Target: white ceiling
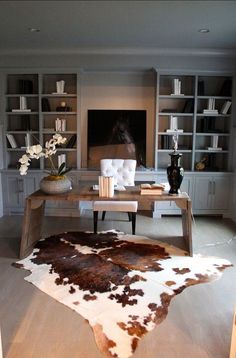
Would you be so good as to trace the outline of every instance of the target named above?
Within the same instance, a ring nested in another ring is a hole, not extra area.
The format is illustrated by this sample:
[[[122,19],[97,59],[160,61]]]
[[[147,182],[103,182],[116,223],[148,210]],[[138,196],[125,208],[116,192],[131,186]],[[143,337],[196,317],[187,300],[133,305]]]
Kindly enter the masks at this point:
[[[168,50],[173,49],[198,50],[202,49],[234,52],[236,48],[236,1],[0,1],[0,53],[12,53],[45,51],[49,52],[94,51],[125,51],[130,50],[143,51]],[[206,34],[202,34],[197,31],[201,28],[209,28],[210,32]],[[40,32],[33,33],[28,31],[28,28],[40,28]]]

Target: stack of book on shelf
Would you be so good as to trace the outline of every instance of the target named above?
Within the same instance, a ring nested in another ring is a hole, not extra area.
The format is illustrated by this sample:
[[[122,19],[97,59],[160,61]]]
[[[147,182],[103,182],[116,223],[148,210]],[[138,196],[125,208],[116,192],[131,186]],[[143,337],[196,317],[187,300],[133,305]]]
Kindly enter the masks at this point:
[[[55,123],[55,130],[58,131],[62,131],[62,132],[66,131],[66,119],[62,119],[56,118]]]
[[[32,146],[32,137],[30,133],[26,133],[25,140],[25,147],[29,147]]]
[[[20,113],[31,112],[31,109],[12,109],[12,112]]]
[[[223,149],[220,147],[218,147],[218,142],[219,136],[217,135],[213,135],[211,138],[211,147],[207,147],[208,150],[211,151],[220,151]]]
[[[18,81],[19,87],[19,93],[22,94],[33,94],[33,81],[29,80],[21,79]]]
[[[65,163],[66,166],[66,154],[61,154],[59,155],[58,156],[58,168],[60,168],[61,164],[64,163]]]
[[[42,101],[42,111],[45,112],[50,112],[51,110],[51,108],[48,98],[43,97],[41,103]]]
[[[208,108],[203,110],[204,115],[205,114],[212,115],[216,115],[218,114],[218,110],[216,109],[215,108],[215,98],[209,98],[208,101]]]
[[[183,129],[178,129],[178,117],[174,116],[171,115],[170,118],[170,128],[166,130],[167,133],[171,133],[176,132],[182,133],[183,131]]]
[[[13,135],[11,134],[6,134],[6,136],[11,146],[11,148],[15,148],[13,149],[17,148],[17,144],[15,139]]]
[[[162,135],[161,138],[161,149],[171,149],[172,141],[172,136],[168,135]]]
[[[181,92],[181,81],[178,79],[173,79],[173,93],[170,95],[182,95]]]
[[[232,102],[230,101],[225,101],[221,109],[220,113],[223,114],[227,114],[231,105]]]
[[[31,112],[31,109],[28,109],[27,106],[27,100],[25,96],[20,96],[19,100],[20,102],[19,101],[20,108],[18,109],[12,109],[12,112]]]
[[[185,131],[182,129],[173,129],[169,128],[171,129],[166,129],[166,132],[169,133],[182,133]]]
[[[74,148],[76,144],[77,139],[77,135],[75,134],[74,133],[66,143],[66,148]]]
[[[206,148],[210,151],[220,151],[223,149],[220,147],[208,147]]]
[[[218,114],[218,110],[214,110],[204,109],[203,112],[204,114],[209,115],[217,115]]]
[[[145,183],[140,185],[140,194],[143,195],[162,195],[165,188],[165,186],[161,184],[154,183],[154,184]]]

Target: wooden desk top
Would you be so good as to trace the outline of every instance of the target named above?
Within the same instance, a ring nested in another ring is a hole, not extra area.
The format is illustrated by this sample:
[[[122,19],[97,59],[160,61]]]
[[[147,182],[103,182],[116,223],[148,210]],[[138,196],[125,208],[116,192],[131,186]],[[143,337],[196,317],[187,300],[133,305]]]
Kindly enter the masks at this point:
[[[177,195],[170,195],[167,193],[160,195],[140,195],[140,188],[136,186],[137,187],[127,187],[125,191],[115,191],[114,197],[108,198],[99,197],[98,192],[87,186],[82,187],[75,187],[70,191],[66,193],[62,194],[48,195],[39,190],[30,195],[27,199],[32,200],[58,201],[106,201],[104,200],[113,201],[138,201],[144,203],[144,202],[165,201],[172,201],[176,202],[187,201],[191,201],[187,193],[181,193]]]

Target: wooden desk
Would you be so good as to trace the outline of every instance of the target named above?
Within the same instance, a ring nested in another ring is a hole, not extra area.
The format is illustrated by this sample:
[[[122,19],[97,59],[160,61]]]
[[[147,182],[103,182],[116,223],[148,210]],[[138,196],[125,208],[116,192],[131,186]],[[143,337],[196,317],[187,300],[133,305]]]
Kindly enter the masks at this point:
[[[21,241],[20,254],[20,258],[23,258],[27,256],[31,253],[36,242],[41,239],[41,235],[45,203],[47,201],[70,201],[74,202],[85,201],[96,201],[100,200],[103,201],[107,198],[100,198],[97,191],[92,190],[87,187],[82,187],[80,188],[73,188],[70,192],[57,195],[49,195],[45,194],[39,190],[26,198],[26,200]],[[173,196],[167,194],[159,195],[140,195],[140,191],[138,187],[130,187],[125,191],[115,192],[114,198],[108,198],[109,201],[136,201],[150,204],[156,201],[174,201],[181,210],[182,216],[182,223],[183,237],[186,241],[189,253],[191,256],[193,254],[192,243],[192,216],[191,201],[189,197],[186,193],[183,193]]]

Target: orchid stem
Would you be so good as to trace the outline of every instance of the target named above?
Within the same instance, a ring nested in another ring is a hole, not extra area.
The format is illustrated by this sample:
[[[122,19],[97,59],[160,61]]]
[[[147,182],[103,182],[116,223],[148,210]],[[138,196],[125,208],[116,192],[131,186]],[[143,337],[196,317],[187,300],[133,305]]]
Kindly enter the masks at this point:
[[[56,167],[55,166],[51,157],[49,156],[48,158],[50,161],[52,169],[52,172],[50,173],[53,173],[53,170],[55,174],[57,171]]]

